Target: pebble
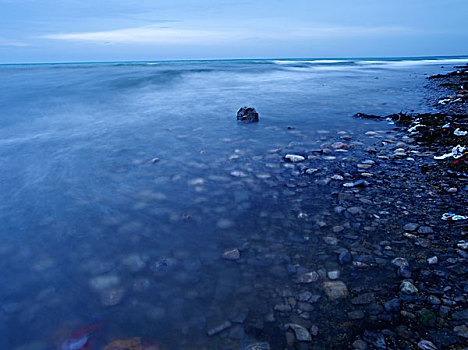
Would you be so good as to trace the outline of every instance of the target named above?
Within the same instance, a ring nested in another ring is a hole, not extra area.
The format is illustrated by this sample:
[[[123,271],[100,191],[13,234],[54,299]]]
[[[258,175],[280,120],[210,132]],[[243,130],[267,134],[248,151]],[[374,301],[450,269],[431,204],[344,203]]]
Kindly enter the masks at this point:
[[[427,259],[428,264],[430,265],[437,264],[438,262],[438,257],[436,256],[432,257],[431,257]]]
[[[344,282],[340,281],[325,281],[323,285],[326,293],[329,299],[334,300],[345,297],[348,295],[348,291],[347,287]]]
[[[305,284],[309,283],[316,282],[319,278],[320,277],[317,272],[313,271],[301,275],[298,280],[299,283],[303,283]]]
[[[428,226],[421,226],[420,228],[419,226],[418,233],[423,234],[432,234],[434,232],[432,228]]]
[[[361,295],[360,295],[350,300],[353,305],[362,305],[369,304],[375,301],[375,294],[373,293],[366,293]]]
[[[223,331],[231,327],[232,325],[233,324],[229,321],[225,321],[225,322],[207,331],[208,336],[212,336],[222,332]]]
[[[111,288],[113,289],[106,290],[101,293],[101,298],[100,296],[101,304],[106,307],[114,306],[118,304],[123,300],[125,293],[124,289],[122,288]]]
[[[340,271],[336,270],[332,270],[334,271],[329,271],[328,270],[327,275],[330,280],[337,280],[340,276]]]
[[[223,258],[227,260],[239,260],[240,258],[240,251],[236,248],[228,250],[227,249],[224,253],[223,251],[222,258]]]
[[[407,280],[405,280],[401,282],[400,287],[400,291],[403,293],[408,295],[415,294],[419,291],[418,290],[411,281]]]
[[[430,341],[426,340],[422,340],[417,343],[418,347],[423,350],[438,350],[438,348]]]
[[[351,263],[353,259],[351,253],[347,250],[343,250],[339,255],[338,260],[341,265],[347,264]]]
[[[461,325],[459,326],[455,326],[453,330],[457,335],[464,338],[468,338],[468,327],[465,325]]]
[[[413,223],[408,223],[404,225],[403,229],[406,231],[412,232],[416,230],[419,226],[419,224]]]
[[[360,310],[355,310],[357,311],[352,311],[347,313],[349,319],[354,320],[359,320],[364,318],[365,316],[364,312]]]
[[[401,303],[400,299],[396,298],[393,299],[385,303],[384,306],[385,310],[390,313],[391,312],[398,312],[401,308]]]
[[[89,282],[90,287],[95,290],[99,291],[110,288],[118,286],[120,283],[120,279],[118,276],[114,275],[100,275],[102,276],[97,276],[90,279]]]
[[[309,332],[306,328],[298,324],[292,323],[288,323],[290,324],[286,324],[287,327],[292,329],[294,331],[296,339],[299,341],[307,342],[311,342],[312,340],[311,334]]]
[[[283,158],[293,163],[302,162],[305,160],[305,157],[304,157],[300,155],[290,154],[288,154]]]

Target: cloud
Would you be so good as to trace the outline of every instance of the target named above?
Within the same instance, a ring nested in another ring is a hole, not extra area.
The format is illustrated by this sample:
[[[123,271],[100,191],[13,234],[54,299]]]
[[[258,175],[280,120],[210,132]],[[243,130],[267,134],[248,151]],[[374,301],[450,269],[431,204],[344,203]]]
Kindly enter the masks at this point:
[[[113,44],[194,44],[208,43],[235,42],[252,39],[275,40],[286,40],[332,38],[369,37],[373,37],[403,34],[408,34],[413,31],[406,27],[371,27],[349,26],[318,26],[293,29],[280,31],[276,28],[270,30],[245,27],[241,30],[237,29],[233,30],[175,29],[150,26],[129,28],[105,31],[65,33],[48,34],[40,37],[46,39]]]

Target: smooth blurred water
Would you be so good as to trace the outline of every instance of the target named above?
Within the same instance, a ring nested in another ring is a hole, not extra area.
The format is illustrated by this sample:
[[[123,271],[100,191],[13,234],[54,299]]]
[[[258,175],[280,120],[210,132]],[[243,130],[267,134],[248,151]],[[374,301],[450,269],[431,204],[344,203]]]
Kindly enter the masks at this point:
[[[330,191],[319,186],[287,188],[292,169],[282,167],[281,159],[285,150],[301,152],[319,147],[343,129],[355,138],[369,129],[369,123],[351,117],[358,112],[385,114],[411,110],[432,111],[422,87],[428,75],[451,69],[463,60],[263,60],[77,64],[0,65],[0,284],[0,348],[13,350],[20,345],[39,341],[51,346],[60,342],[60,330],[66,333],[98,316],[104,318],[105,330],[101,344],[111,339],[140,336],[161,341],[175,348],[182,348],[182,337],[203,345],[210,322],[222,321],[238,309],[249,308],[251,318],[266,312],[270,290],[288,276],[283,271],[300,245],[305,227],[296,218],[299,211],[306,210],[310,216],[328,207]],[[102,292],[90,286],[92,278],[100,275],[118,276],[119,283],[114,286],[126,295],[115,307],[102,306]],[[260,123],[244,125],[236,121],[236,111],[243,105],[255,107],[260,115]],[[226,248],[248,246],[245,263],[225,262],[220,256]],[[321,254],[318,246],[308,248],[311,255]]]

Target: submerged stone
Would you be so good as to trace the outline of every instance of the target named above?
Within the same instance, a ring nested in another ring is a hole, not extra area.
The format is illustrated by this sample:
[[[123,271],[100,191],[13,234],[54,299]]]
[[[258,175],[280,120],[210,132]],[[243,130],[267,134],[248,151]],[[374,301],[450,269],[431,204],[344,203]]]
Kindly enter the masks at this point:
[[[348,295],[348,291],[347,287],[344,282],[340,281],[325,281],[323,285],[326,293],[329,298],[329,299],[334,300],[345,297]]]

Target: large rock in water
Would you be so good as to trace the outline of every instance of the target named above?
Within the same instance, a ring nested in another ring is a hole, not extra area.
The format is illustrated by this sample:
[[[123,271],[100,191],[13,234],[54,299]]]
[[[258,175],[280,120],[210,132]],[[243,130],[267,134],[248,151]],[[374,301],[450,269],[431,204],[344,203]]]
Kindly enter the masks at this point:
[[[258,122],[259,117],[257,112],[255,108],[249,107],[241,107],[237,113],[237,120],[245,121],[250,122]]]

